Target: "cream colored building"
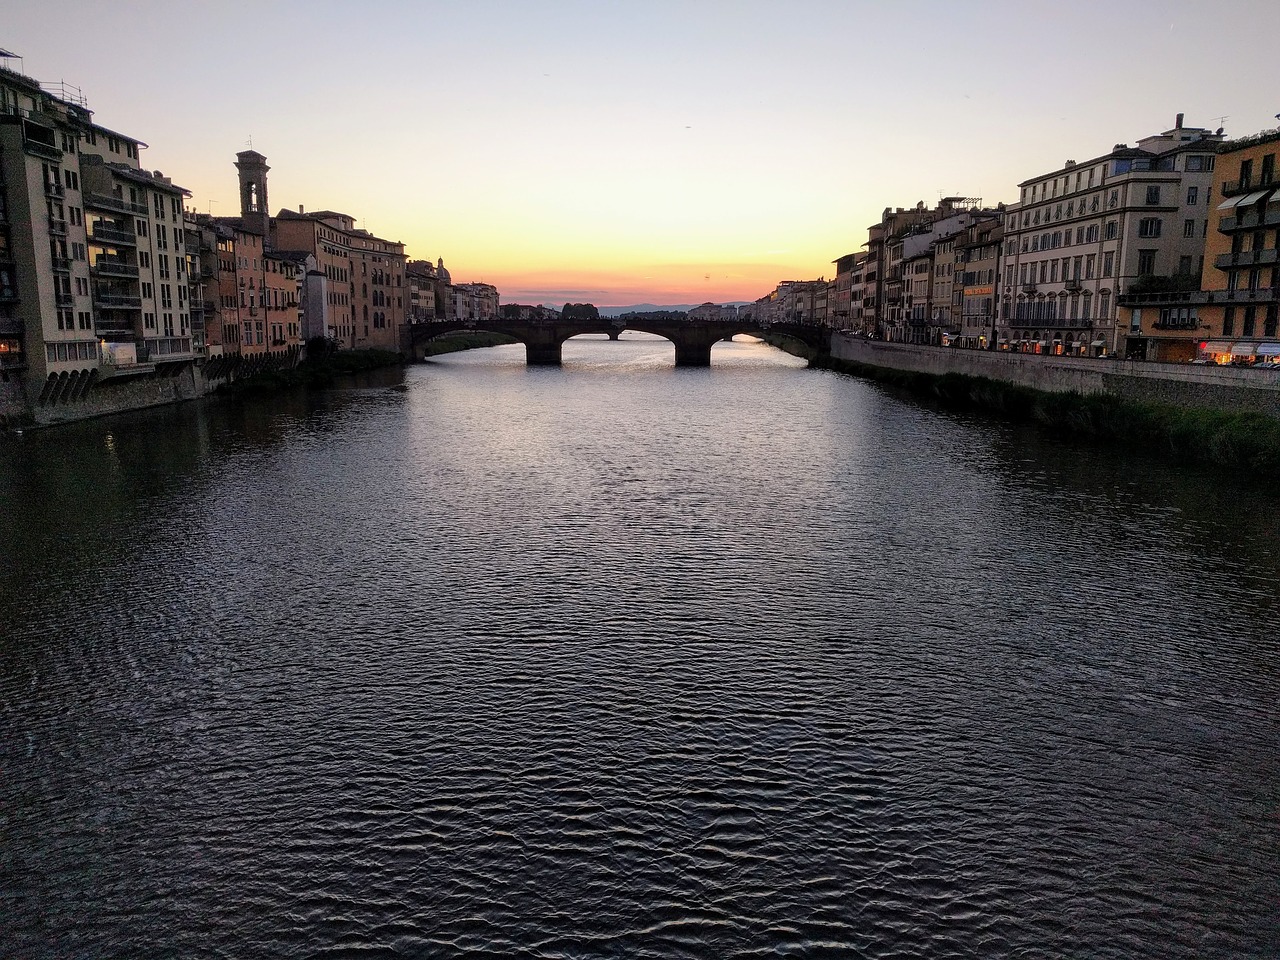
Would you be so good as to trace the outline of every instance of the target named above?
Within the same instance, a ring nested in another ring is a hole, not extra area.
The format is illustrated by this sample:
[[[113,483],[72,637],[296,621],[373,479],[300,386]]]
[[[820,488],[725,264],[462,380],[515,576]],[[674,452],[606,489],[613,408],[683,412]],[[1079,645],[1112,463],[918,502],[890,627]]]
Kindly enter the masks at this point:
[[[145,171],[139,162],[143,142],[96,124],[82,97],[62,86],[56,96],[25,75],[0,68],[0,237],[0,373],[25,376],[30,390],[43,404],[79,398],[104,379],[172,373],[176,366],[194,363],[182,204],[188,192],[157,171]]]
[[[1211,208],[1209,197],[1215,153],[1223,135],[1204,128],[1185,127],[1179,114],[1173,129],[1141,139],[1134,148],[1119,143],[1110,152],[1083,162],[1067,161],[1062,167],[1020,183],[1020,200],[1006,209],[1005,242],[1000,289],[1000,337],[1024,352],[1105,355],[1124,351],[1126,332],[1117,326],[1118,298],[1143,277],[1180,275],[1198,277]]]

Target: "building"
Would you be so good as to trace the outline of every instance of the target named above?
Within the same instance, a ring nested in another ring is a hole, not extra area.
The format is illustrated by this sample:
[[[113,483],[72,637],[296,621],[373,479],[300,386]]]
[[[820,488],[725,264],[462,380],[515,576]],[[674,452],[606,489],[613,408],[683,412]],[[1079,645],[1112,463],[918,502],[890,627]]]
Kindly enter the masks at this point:
[[[24,377],[29,391],[46,404],[79,399],[107,379],[173,376],[196,361],[188,297],[183,205],[187,192],[160,173],[143,170],[139,158],[145,143],[97,124],[78,91],[60,84],[53,92],[23,74],[0,68],[0,375]]]
[[[271,253],[266,272],[256,280],[259,299],[265,282],[282,293],[290,281],[302,288],[295,296],[300,339],[321,335],[351,348],[402,349],[408,302],[405,280],[406,258],[402,242],[383,239],[355,225],[355,217],[332,210],[308,214],[301,205],[296,212],[284,208],[270,217],[266,156],[250,149],[236,154],[241,210],[234,226],[247,236],[263,237],[262,256]],[[242,331],[242,336],[251,336],[257,348],[257,324],[265,324],[264,343],[273,341],[270,319],[252,320],[253,331]],[[281,315],[274,323],[286,332],[292,324]],[[287,262],[292,265],[287,273],[275,273]],[[257,246],[249,240],[251,261]]]
[[[1204,266],[1198,289],[1186,290],[1173,283],[1155,283],[1123,297],[1131,339],[1144,345],[1146,359],[1174,362],[1201,360],[1220,363],[1280,362],[1277,309],[1280,302],[1280,278],[1277,274],[1277,249],[1280,245],[1280,185],[1276,177],[1276,155],[1280,150],[1280,128],[1220,144],[1215,158],[1211,191],[1213,209],[1201,256]]]
[[[978,349],[994,349],[998,346],[996,330],[996,288],[1003,237],[1003,214],[978,219],[955,238],[955,272],[952,285],[952,305],[960,346]]]
[[[453,305],[452,319],[465,322],[471,322],[495,319],[499,313],[499,293],[493,285],[479,282],[452,285]]]
[[[1006,210],[1003,268],[999,286],[1000,334],[1012,348],[1028,352],[1061,353],[1097,356],[1126,351],[1127,331],[1117,327],[1118,299],[1133,286],[1157,282],[1151,278],[1179,276],[1192,285],[1200,272],[1203,241],[1207,229],[1215,153],[1222,136],[1203,128],[1185,127],[1180,113],[1172,129],[1140,140],[1135,148],[1119,143],[1110,152],[1081,163],[1067,161],[1062,167],[1020,183],[1020,199]],[[1132,350],[1141,354],[1146,347],[1136,342]]]
[[[428,261],[408,261],[405,270],[408,298],[407,319],[409,323],[427,322],[450,317],[453,306],[453,297],[451,276],[440,257],[435,265]]]

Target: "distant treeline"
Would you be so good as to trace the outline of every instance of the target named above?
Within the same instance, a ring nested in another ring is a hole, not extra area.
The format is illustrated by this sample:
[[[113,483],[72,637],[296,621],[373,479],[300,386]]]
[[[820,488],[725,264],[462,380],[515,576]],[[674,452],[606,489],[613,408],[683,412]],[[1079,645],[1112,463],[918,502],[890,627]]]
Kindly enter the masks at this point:
[[[594,304],[588,303],[577,304],[573,303],[566,303],[561,310],[561,318],[567,320],[600,320],[599,310]]]

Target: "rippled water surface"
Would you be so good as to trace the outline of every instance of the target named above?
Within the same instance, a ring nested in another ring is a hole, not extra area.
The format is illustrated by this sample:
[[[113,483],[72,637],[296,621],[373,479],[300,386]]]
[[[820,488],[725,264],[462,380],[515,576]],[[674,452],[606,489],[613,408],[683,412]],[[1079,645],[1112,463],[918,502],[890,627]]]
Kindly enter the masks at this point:
[[[520,346],[464,353],[326,394],[192,405],[83,424],[0,444],[0,957],[418,957],[481,954],[539,957],[1224,957],[1280,954],[1280,571],[1277,497],[1112,452],[1071,448],[993,422],[948,414],[752,343],[719,344],[710,370],[675,369],[665,340],[571,342],[563,369],[526,369]]]

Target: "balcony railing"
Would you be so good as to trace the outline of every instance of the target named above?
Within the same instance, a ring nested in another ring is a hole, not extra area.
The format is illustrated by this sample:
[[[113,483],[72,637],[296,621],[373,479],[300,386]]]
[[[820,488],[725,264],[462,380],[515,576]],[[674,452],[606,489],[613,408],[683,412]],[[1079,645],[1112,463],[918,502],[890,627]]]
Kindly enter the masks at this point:
[[[166,337],[147,339],[145,343],[145,354],[151,362],[189,358],[193,354],[191,337]]]
[[[1064,280],[1064,286],[1067,291],[1078,291],[1082,289],[1082,283],[1080,279],[1076,278]]]
[[[135,278],[139,276],[139,267],[123,261],[100,258],[92,264],[91,271],[94,275],[103,276]]]
[[[63,158],[63,152],[56,146],[48,144],[29,137],[24,138],[24,149],[29,153],[43,158],[61,161]]]
[[[97,222],[92,226],[91,239],[104,243],[137,246],[137,238],[132,230]]]
[[[51,234],[61,236],[66,236],[68,229],[67,221],[66,220],[49,217],[48,221],[49,225],[49,230]]]
[[[94,304],[102,308],[111,309],[127,309],[140,310],[142,305],[141,297],[121,294],[100,292],[94,294]]]
[[[1278,249],[1273,248],[1264,250],[1244,251],[1219,255],[1215,261],[1215,266],[1219,269],[1227,269],[1235,267],[1245,267],[1259,265],[1276,265]]]
[[[56,291],[55,294],[55,302],[58,307],[70,307],[74,305],[74,295],[69,292]]]
[[[46,196],[53,198],[63,198],[65,194],[65,190],[62,184],[51,180],[44,181],[44,189]]]
[[[87,192],[83,195],[85,206],[93,208],[111,210],[131,214],[139,214],[145,216],[149,214],[149,210],[146,204],[133,202],[118,196]]]
[[[1230,304],[1244,302],[1273,301],[1280,295],[1280,287],[1260,287],[1253,289],[1219,290],[1166,291],[1132,295],[1123,293],[1118,300],[1118,305],[1124,307],[1140,307],[1166,305]]]
[[[71,268],[71,259],[64,257],[52,257],[52,267],[55,272],[69,272]]]
[[[1021,291],[1024,293],[1033,293],[1037,292],[1037,285],[1035,282],[1021,283]]]

